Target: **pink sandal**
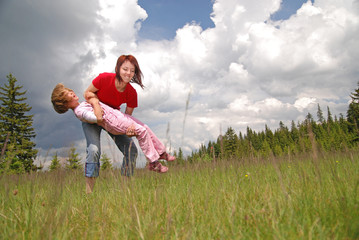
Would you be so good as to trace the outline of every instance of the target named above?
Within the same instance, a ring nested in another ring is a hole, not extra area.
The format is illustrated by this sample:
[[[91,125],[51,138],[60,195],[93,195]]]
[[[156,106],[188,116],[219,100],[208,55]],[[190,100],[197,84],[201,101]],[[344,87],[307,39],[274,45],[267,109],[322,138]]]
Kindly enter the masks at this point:
[[[160,159],[163,159],[167,161],[172,161],[176,160],[176,157],[172,156],[169,154],[165,152],[160,155]]]
[[[159,161],[154,161],[156,162],[150,162],[149,165],[149,169],[150,171],[154,171],[160,173],[166,173],[168,171],[168,167],[162,165]]]

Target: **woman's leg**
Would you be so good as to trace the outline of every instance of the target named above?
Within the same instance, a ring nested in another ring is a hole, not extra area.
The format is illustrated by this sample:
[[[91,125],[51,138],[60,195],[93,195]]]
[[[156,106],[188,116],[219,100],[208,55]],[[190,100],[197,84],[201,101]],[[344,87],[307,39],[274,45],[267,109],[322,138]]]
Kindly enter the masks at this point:
[[[87,144],[86,153],[85,173],[86,181],[86,192],[91,193],[93,189],[95,182],[95,178],[99,176],[100,161],[99,161],[101,153],[100,140],[100,135],[102,128],[96,124],[90,124],[82,121],[82,126],[83,130],[86,140]]]
[[[124,156],[123,161],[121,168],[121,175],[131,177],[129,176],[133,176],[134,172],[134,169],[136,165],[136,161],[137,155],[138,153],[137,148],[133,140],[129,137],[125,135],[114,135],[109,133],[112,138],[120,151],[122,152]]]

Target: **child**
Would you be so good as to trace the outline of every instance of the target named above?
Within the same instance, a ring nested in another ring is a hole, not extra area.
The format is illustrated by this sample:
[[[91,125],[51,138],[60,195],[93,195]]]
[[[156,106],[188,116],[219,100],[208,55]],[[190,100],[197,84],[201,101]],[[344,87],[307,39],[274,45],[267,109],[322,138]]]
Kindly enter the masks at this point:
[[[79,103],[79,99],[72,89],[67,88],[62,84],[57,84],[52,93],[51,101],[56,112],[60,113],[65,113],[68,109],[72,109],[77,117],[82,121],[92,123],[96,123],[101,126],[107,131],[115,135],[125,134],[129,135],[135,135],[144,154],[149,162],[149,170],[160,173],[164,173],[168,171],[167,167],[162,165],[158,160],[163,159],[169,161],[173,161],[177,158],[166,153],[165,147],[150,129],[149,127],[133,117],[122,113],[121,111],[112,108],[100,102],[103,114],[103,121],[98,122],[91,104],[86,102]],[[134,131],[134,134],[130,133]]]

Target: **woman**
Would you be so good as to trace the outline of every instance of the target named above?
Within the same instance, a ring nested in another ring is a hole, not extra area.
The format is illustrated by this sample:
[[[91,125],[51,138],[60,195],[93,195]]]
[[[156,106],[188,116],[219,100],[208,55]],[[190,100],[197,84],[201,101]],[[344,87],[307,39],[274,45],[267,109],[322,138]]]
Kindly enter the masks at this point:
[[[102,110],[100,106],[99,101],[104,103],[115,109],[120,109],[121,104],[126,104],[125,114],[131,115],[137,106],[137,92],[130,83],[131,82],[138,84],[143,88],[142,79],[142,73],[135,57],[131,55],[123,55],[118,58],[115,70],[115,73],[103,73],[96,77],[85,91],[84,96],[87,102],[91,104],[94,109],[98,124],[102,122]],[[87,143],[87,154],[85,168],[86,184],[87,192],[92,192],[95,183],[95,179],[99,174],[99,161],[101,152],[100,145],[100,133],[103,128],[100,125],[83,122],[82,125]],[[114,135],[109,133],[117,146],[124,156],[123,163],[121,169],[121,174],[125,176],[132,176],[135,165],[135,160],[137,156],[137,149],[134,142],[130,137],[135,135],[135,128],[129,128],[125,135]]]

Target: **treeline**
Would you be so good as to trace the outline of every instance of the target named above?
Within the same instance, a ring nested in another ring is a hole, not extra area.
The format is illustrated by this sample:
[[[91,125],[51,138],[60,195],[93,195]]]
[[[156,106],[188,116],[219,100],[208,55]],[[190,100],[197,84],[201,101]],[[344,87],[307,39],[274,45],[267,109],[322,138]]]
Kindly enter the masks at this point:
[[[245,134],[235,132],[233,128],[229,127],[223,136],[219,136],[216,141],[209,141],[207,145],[202,145],[197,151],[193,151],[190,156],[184,157],[181,148],[176,154],[178,163],[184,161],[189,162],[212,161],[235,158],[239,160],[244,159],[278,157],[299,155],[305,153],[312,153],[317,154],[321,152],[344,151],[358,147],[359,135],[358,126],[359,112],[359,86],[351,95],[352,100],[348,107],[346,119],[342,114],[338,117],[331,114],[328,106],[326,119],[318,103],[317,117],[316,121],[309,112],[304,121],[296,123],[292,121],[290,127],[285,126],[283,122],[279,122],[279,128],[273,131],[266,125],[264,130],[259,132],[254,131],[248,127]],[[33,116],[27,113],[32,109],[26,102],[26,91],[22,91],[22,86],[18,85],[15,77],[9,74],[7,83],[0,87],[0,147],[1,151],[0,160],[0,173],[21,173],[39,170],[42,166],[38,167],[33,164],[38,152],[35,148],[35,144],[32,140],[36,135],[33,126]],[[57,154],[54,155],[49,169],[54,170],[61,168],[72,169],[78,169],[81,165],[81,161],[73,146],[65,163],[60,163]],[[106,155],[102,153],[101,164],[102,169],[112,168],[110,160]]]
[[[341,113],[339,117],[331,115],[329,107],[327,107],[327,116],[325,119],[320,106],[318,103],[317,120],[314,119],[311,113],[308,113],[304,121],[296,123],[293,120],[290,127],[285,126],[282,121],[279,124],[279,128],[273,131],[266,125],[263,131],[257,132],[248,127],[245,134],[239,132],[237,135],[233,128],[229,127],[223,136],[219,136],[216,141],[209,141],[207,145],[203,145],[196,151],[184,159],[181,148],[176,154],[180,163],[182,159],[189,162],[208,161],[215,161],[221,159],[238,159],[236,160],[246,159],[291,156],[297,156],[302,154],[309,153],[316,155],[325,152],[346,151],[358,147],[359,135],[358,129],[359,109],[359,87],[351,95],[352,100],[348,108],[346,119]]]

